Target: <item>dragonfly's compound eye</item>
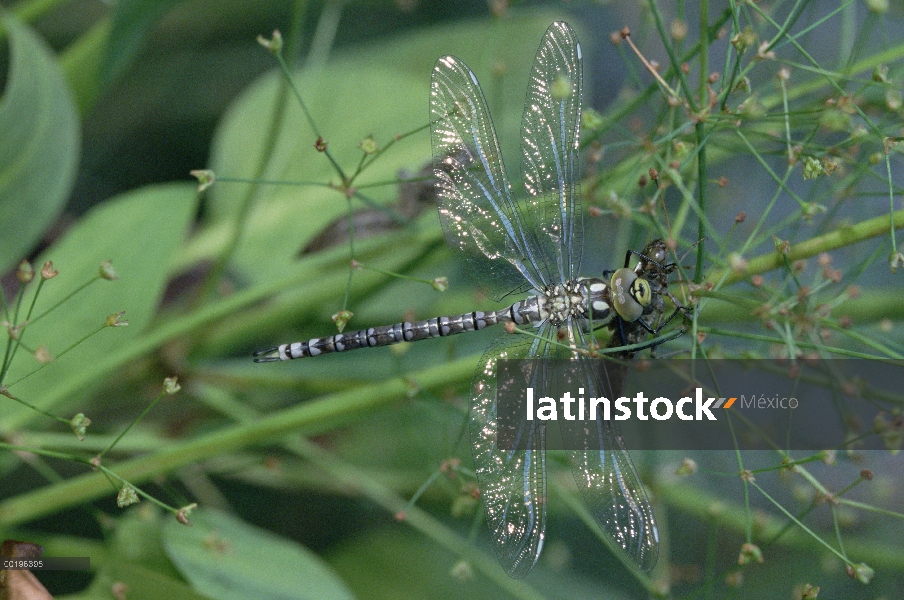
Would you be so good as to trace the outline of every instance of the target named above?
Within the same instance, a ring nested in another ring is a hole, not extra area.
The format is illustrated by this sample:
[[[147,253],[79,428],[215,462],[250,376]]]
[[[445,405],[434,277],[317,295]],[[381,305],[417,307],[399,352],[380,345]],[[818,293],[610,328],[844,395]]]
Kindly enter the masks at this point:
[[[612,296],[611,300],[618,315],[627,322],[634,322],[642,316],[644,307],[649,305],[652,295],[649,284],[645,279],[639,278],[635,272],[628,268],[620,268],[613,273],[610,282]]]
[[[651,303],[652,297],[652,293],[650,284],[646,279],[638,277],[631,285],[630,292],[633,299],[642,307],[646,307]]]

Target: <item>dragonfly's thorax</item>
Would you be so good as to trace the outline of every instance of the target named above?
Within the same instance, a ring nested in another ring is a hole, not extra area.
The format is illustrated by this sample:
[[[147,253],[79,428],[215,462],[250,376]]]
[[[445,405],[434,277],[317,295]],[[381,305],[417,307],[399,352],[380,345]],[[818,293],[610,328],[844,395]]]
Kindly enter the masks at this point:
[[[607,281],[599,278],[587,278],[583,277],[576,280],[583,286],[586,291],[586,303],[589,309],[589,315],[594,327],[608,324],[615,315],[612,305],[611,296],[611,290]]]
[[[558,325],[572,318],[584,317],[587,313],[588,288],[580,279],[566,282],[546,287],[537,297],[539,313],[542,320],[547,320],[554,325]]]

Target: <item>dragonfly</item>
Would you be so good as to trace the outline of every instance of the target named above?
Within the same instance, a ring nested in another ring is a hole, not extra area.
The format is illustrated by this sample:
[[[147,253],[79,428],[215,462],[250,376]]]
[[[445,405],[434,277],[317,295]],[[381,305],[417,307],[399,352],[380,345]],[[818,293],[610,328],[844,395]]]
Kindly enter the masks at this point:
[[[440,220],[447,242],[471,261],[480,285],[498,300],[515,290],[534,293],[500,310],[472,312],[372,328],[280,345],[255,352],[256,362],[280,361],[453,335],[502,324],[528,335],[501,332],[480,360],[470,391],[469,426],[475,469],[492,541],[501,566],[514,578],[524,577],[538,561],[546,535],[547,495],[545,428],[535,420],[521,433],[528,442],[515,451],[497,447],[495,366],[499,359],[568,359],[586,362],[586,395],[604,388],[606,372],[591,365],[586,349],[595,345],[594,330],[608,326],[613,332],[611,346],[642,343],[648,334],[656,334],[679,310],[664,320],[664,295],[680,305],[667,289],[667,279],[677,266],[666,262],[666,245],[658,239],[640,251],[628,250],[623,266],[598,277],[582,277],[583,225],[578,175],[582,88],[582,52],[576,34],[566,22],[554,22],[544,34],[531,69],[522,120],[521,154],[524,194],[517,197],[509,181],[487,104],[477,79],[464,62],[450,55],[438,59],[431,76],[430,109],[433,165]],[[653,510],[626,447],[609,421],[596,423],[602,450],[569,450],[568,457],[577,486],[597,523],[614,541],[616,547],[645,572],[655,567],[660,543]],[[547,386],[542,368],[530,375],[540,393]],[[635,350],[624,350],[618,357],[631,358]]]

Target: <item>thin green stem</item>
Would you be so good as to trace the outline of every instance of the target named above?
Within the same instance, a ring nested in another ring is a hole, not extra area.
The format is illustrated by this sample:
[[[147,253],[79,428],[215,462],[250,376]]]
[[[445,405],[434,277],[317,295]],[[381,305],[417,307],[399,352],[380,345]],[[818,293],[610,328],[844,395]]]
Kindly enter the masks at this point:
[[[649,0],[649,7],[662,43],[669,57],[671,68],[669,74],[678,78],[681,85],[681,91],[689,105],[691,112],[696,113],[698,110],[698,106],[690,85],[686,77],[682,68],[683,63],[675,53],[671,38],[667,32],[658,6],[656,0]],[[694,46],[697,52],[707,52],[709,48],[705,46],[704,40],[701,39],[698,45]]]
[[[711,42],[708,36],[709,30],[709,0],[701,0],[700,4],[699,21],[700,33],[701,37],[699,58],[700,62],[699,71],[698,97],[700,102],[704,105],[706,105],[708,94],[709,54],[710,46]]]
[[[890,159],[890,152],[886,152],[884,158],[886,170],[886,176],[888,185],[889,199],[889,237],[893,256],[898,253],[894,231],[896,229],[895,222],[894,197],[895,190],[892,178]]]
[[[276,58],[286,77],[281,83],[274,99],[274,104],[265,141],[252,180],[238,206],[229,238],[213,265],[205,280],[197,300],[198,304],[206,302],[212,295],[233,258],[243,238],[251,209],[257,197],[262,184],[257,181],[262,179],[275,151],[280,132],[283,127],[289,88],[296,92],[296,96],[301,104],[312,128],[316,132],[313,121],[292,82],[288,65],[279,51]],[[306,9],[306,2],[295,3],[296,18],[292,22],[293,28],[302,28],[304,19],[301,17]],[[292,31],[289,35],[290,40],[300,36],[300,31]]]
[[[155,399],[133,420],[129,424],[107,447],[98,454],[98,458],[102,457],[114,448],[126,434],[152,410],[166,394],[166,392],[161,391]]]
[[[63,304],[71,299],[79,293],[95,282],[101,279],[101,275],[96,275],[85,282],[76,288],[55,304],[43,312],[33,319],[29,321],[29,324],[33,324],[39,321],[49,314],[53,312]],[[31,314],[31,308],[28,313]],[[33,309],[34,304],[32,304]]]
[[[752,275],[764,273],[783,266],[786,260],[790,263],[885,234],[891,229],[895,230],[904,228],[904,210],[899,210],[891,214],[891,224],[887,214],[855,224],[841,227],[828,233],[793,244],[787,254],[777,251],[749,260],[742,272],[716,269],[710,272],[706,279],[710,282],[726,285],[747,279]]]
[[[700,327],[700,331],[710,335],[717,335],[724,336],[731,339],[740,339],[781,345],[785,345],[787,340],[783,338],[734,330],[729,330],[711,327]],[[889,356],[867,354],[842,348],[827,346],[823,344],[810,343],[801,341],[794,342],[801,348],[816,350],[821,350],[827,353],[850,358],[870,359],[874,360],[878,359],[889,358]],[[898,358],[898,355],[894,355],[893,358]]]
[[[853,563],[843,554],[826,542],[818,535],[792,514],[779,502],[770,495],[752,479],[749,483],[760,492],[760,494],[768,500],[793,523],[819,543],[825,548],[835,555],[849,566],[853,566]]]
[[[355,266],[358,268],[378,273],[399,279],[422,283],[433,286],[435,281],[394,272],[374,267],[358,262]]]
[[[66,348],[54,357],[54,360],[57,360],[101,331],[109,326],[106,322],[104,324],[84,336]],[[12,382],[8,384],[10,388],[28,378],[39,372],[49,365],[52,361],[42,364],[32,371]]]
[[[183,466],[263,443],[271,443],[288,435],[298,434],[315,435],[364,418],[375,410],[407,397],[411,381],[420,389],[429,391],[464,382],[472,375],[478,356],[470,356],[411,374],[406,379],[396,378],[376,384],[332,394],[265,415],[251,422],[224,428],[186,440],[159,446],[153,453],[117,463],[113,467],[122,478],[135,484],[145,482],[158,475],[169,473]],[[0,501],[0,527],[7,527],[24,522],[102,497],[107,493],[101,483],[103,476],[93,472],[68,479],[60,484],[23,493]]]
[[[706,221],[702,216],[707,214],[707,192],[708,182],[704,126],[702,122],[695,124],[695,131],[698,147],[697,157],[698,173],[698,198],[697,207],[701,218],[698,218],[698,227],[697,234],[698,240],[703,240],[706,235]],[[695,283],[700,284],[703,280],[705,264],[705,244],[698,244],[696,256],[696,264],[694,278]]]
[[[70,422],[69,420],[49,412],[18,397],[17,396],[4,394],[4,396],[34,411],[61,423],[65,424],[68,426]]]

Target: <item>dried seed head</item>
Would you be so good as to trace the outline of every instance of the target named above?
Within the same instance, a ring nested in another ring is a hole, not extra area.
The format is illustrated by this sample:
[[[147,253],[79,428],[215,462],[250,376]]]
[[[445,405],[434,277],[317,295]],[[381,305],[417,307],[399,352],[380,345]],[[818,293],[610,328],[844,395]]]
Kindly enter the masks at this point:
[[[573,88],[572,80],[568,77],[564,75],[559,75],[552,83],[550,87],[550,94],[553,100],[557,102],[565,100],[571,97]]]
[[[791,246],[790,241],[781,239],[775,236],[773,236],[775,250],[780,253],[787,256],[790,252]]]
[[[177,511],[176,516],[177,521],[185,525],[191,525],[188,517],[195,508],[197,508],[197,503],[193,503],[181,508]]]
[[[696,462],[689,458],[684,458],[682,461],[681,466],[676,470],[676,474],[680,476],[688,476],[693,474],[697,472],[698,467]]]
[[[46,261],[43,266],[41,270],[41,274],[42,278],[46,280],[56,277],[60,272],[54,268],[52,261]]]
[[[359,146],[364,153],[368,155],[376,153],[380,149],[376,141],[372,135],[367,135],[359,144]]]
[[[342,310],[332,315],[331,317],[340,333],[342,332],[354,314],[353,312],[346,310]]]
[[[680,19],[676,19],[671,22],[670,30],[671,36],[675,41],[679,42],[685,39],[688,33],[688,26],[686,22]]]
[[[104,279],[109,280],[115,280],[119,279],[118,273],[116,273],[110,260],[102,262],[99,266],[99,276]]]
[[[122,320],[125,314],[125,311],[121,311],[110,315],[106,318],[105,325],[111,327],[117,327],[128,326],[128,321]]]
[[[740,32],[731,38],[730,42],[741,55],[749,48],[755,45],[758,40],[758,36],[757,35],[750,26],[746,26],[743,31]]]
[[[169,395],[172,395],[178,392],[181,388],[177,381],[177,375],[172,377],[168,377],[164,379],[164,392]]]
[[[37,347],[34,354],[35,358],[38,362],[42,364],[46,364],[52,362],[55,358],[49,350],[46,345],[41,344]]]
[[[34,269],[29,261],[25,260],[22,260],[19,265],[16,271],[16,279],[22,284],[27,284],[33,280],[35,273]]]
[[[890,4],[889,0],[866,0],[865,3],[869,11],[878,14],[885,14],[889,10]]]
[[[80,441],[83,441],[85,437],[87,427],[91,425],[92,421],[82,413],[79,413],[70,420],[70,427]]]
[[[731,253],[728,258],[728,263],[733,272],[741,273],[745,272],[747,268],[748,262],[743,256],[738,253]]]
[[[216,180],[215,173],[211,170],[193,170],[189,172],[191,176],[195,177],[199,181],[198,192],[202,192],[214,184]]]
[[[117,496],[117,506],[120,508],[124,508],[130,505],[140,502],[140,499],[135,489],[130,484],[125,484],[120,490]]]
[[[893,274],[897,273],[898,268],[904,263],[904,255],[900,252],[895,252],[890,255],[889,259],[889,263],[890,269]]]
[[[257,36],[257,42],[263,47],[274,54],[278,54],[282,51],[283,41],[280,31],[279,30],[274,30],[271,38],[268,39],[261,35]]]
[[[764,562],[762,551],[757,545],[750,543],[744,543],[742,546],[738,561],[738,565],[744,565],[753,562],[760,564]]]
[[[583,110],[581,117],[581,125],[582,129],[590,130],[591,131],[599,129],[604,123],[603,119],[599,112],[589,108]]]

